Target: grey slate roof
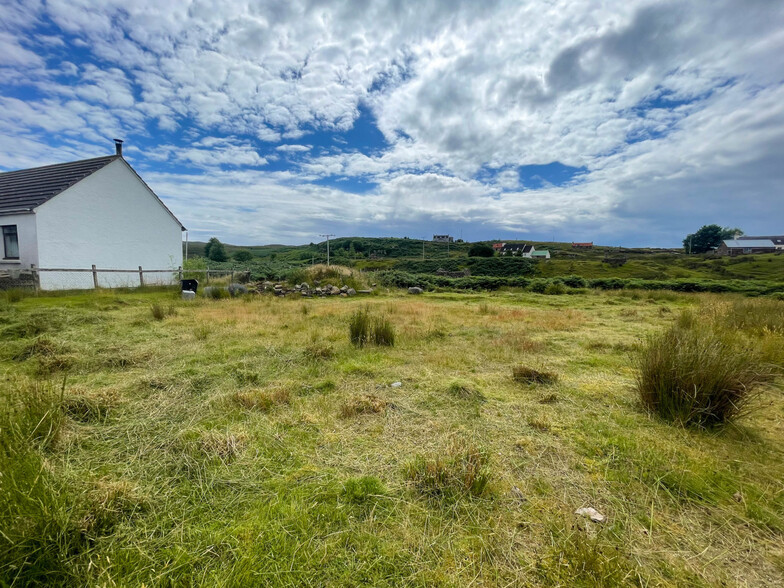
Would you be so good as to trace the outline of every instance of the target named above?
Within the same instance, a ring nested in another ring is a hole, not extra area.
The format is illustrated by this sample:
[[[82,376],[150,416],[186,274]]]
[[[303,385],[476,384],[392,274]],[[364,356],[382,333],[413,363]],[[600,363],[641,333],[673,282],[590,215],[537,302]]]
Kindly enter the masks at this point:
[[[776,236],[742,236],[737,239],[741,241],[754,240],[771,240],[774,244],[779,246],[784,245],[784,235],[780,235]]]
[[[15,171],[0,173],[0,214],[7,214],[31,211],[55,196],[118,158],[117,155],[108,156]]]
[[[724,244],[729,248],[775,248],[774,243],[768,239],[760,239],[754,240],[748,239],[746,240],[724,240]]]

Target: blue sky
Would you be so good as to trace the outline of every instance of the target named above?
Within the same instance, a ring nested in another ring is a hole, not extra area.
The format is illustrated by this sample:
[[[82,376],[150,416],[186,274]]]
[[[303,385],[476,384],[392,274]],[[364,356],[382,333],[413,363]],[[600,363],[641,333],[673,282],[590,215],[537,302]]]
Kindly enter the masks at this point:
[[[189,229],[192,240],[214,237],[236,244],[305,243],[317,240],[319,234],[426,237],[447,232],[468,239],[558,239],[633,246],[677,246],[685,234],[709,223],[742,227],[748,234],[784,234],[784,36],[784,3],[765,0],[609,3],[585,0],[463,2],[265,2],[70,0],[4,0],[0,28],[0,169],[10,170],[112,153],[114,136],[125,139],[125,156]]]

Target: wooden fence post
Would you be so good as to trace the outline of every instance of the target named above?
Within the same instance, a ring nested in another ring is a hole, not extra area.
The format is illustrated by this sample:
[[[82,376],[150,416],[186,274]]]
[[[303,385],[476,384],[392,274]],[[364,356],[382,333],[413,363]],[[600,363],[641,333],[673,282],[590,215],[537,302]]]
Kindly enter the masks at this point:
[[[96,266],[94,263],[92,266],[92,271],[94,286],[95,289],[98,289],[99,285],[98,284],[98,278]]]
[[[209,283],[209,271],[211,271],[207,268],[205,271],[205,283]]]
[[[183,270],[182,266],[179,266],[178,269],[179,280],[182,281],[183,277]]]
[[[140,287],[142,287],[145,285],[144,282],[143,271],[142,266],[138,266],[140,283]]]

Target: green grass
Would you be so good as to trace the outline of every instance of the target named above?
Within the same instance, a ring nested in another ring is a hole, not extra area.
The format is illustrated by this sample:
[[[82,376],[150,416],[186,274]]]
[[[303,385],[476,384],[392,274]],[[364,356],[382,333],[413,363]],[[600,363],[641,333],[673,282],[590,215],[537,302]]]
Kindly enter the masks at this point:
[[[760,392],[761,409],[730,427],[710,431],[679,427],[648,414],[636,395],[634,355],[647,336],[666,331],[686,309],[698,320],[720,317],[770,363],[782,365],[781,300],[657,292],[591,291],[564,296],[508,290],[491,293],[429,293],[415,298],[394,290],[373,297],[308,299],[261,296],[237,299],[181,301],[173,291],[144,292],[103,292],[24,297],[0,306],[0,565],[0,584],[72,586],[76,585],[219,586],[278,585],[390,586],[537,585],[781,585],[784,581],[783,398],[779,379]],[[351,317],[361,309],[394,325],[394,346],[353,345],[347,332]],[[548,386],[515,382],[512,368],[526,365],[554,376]],[[580,507],[593,506],[608,518],[601,526],[573,514]],[[176,311],[157,321],[150,310],[154,304]]]

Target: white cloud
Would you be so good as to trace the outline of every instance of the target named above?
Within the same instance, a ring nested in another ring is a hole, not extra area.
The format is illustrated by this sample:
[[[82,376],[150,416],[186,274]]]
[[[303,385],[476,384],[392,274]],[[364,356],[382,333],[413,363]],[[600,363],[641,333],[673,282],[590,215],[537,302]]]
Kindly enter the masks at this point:
[[[156,172],[172,197],[179,191],[201,195],[180,213],[186,225],[208,224],[247,242],[247,210],[256,206],[268,221],[270,240],[295,242],[323,220],[368,231],[470,221],[483,231],[577,231],[585,238],[658,239],[677,244],[677,235],[709,221],[780,232],[775,219],[784,218],[784,205],[777,195],[783,176],[778,161],[784,141],[781,83],[784,78],[784,4],[761,0],[690,3],[644,1],[611,3],[558,0],[538,3],[429,1],[408,5],[392,2],[265,2],[216,4],[206,1],[51,0],[47,2],[8,2],[0,29],[0,85],[0,127],[7,136],[22,137],[23,153],[6,161],[30,161],[34,143],[49,144],[48,136],[99,146],[115,133],[155,144],[134,154],[150,163],[171,162],[212,171],[194,186],[190,177]],[[589,170],[573,185],[523,190],[516,167],[556,162]],[[362,105],[369,107],[388,145],[359,149],[338,134],[354,126]],[[309,183],[331,177],[358,178],[378,185],[363,196]],[[264,174],[251,169],[275,160],[279,153],[298,153],[298,168]],[[277,143],[320,133],[335,132],[334,148]],[[67,51],[72,44],[89,48],[93,61],[82,62]],[[64,34],[36,34],[36,24],[53,21]],[[285,194],[300,205],[272,210]],[[22,98],[18,88],[35,88],[35,99]],[[734,204],[740,193],[746,203],[740,213]]]

